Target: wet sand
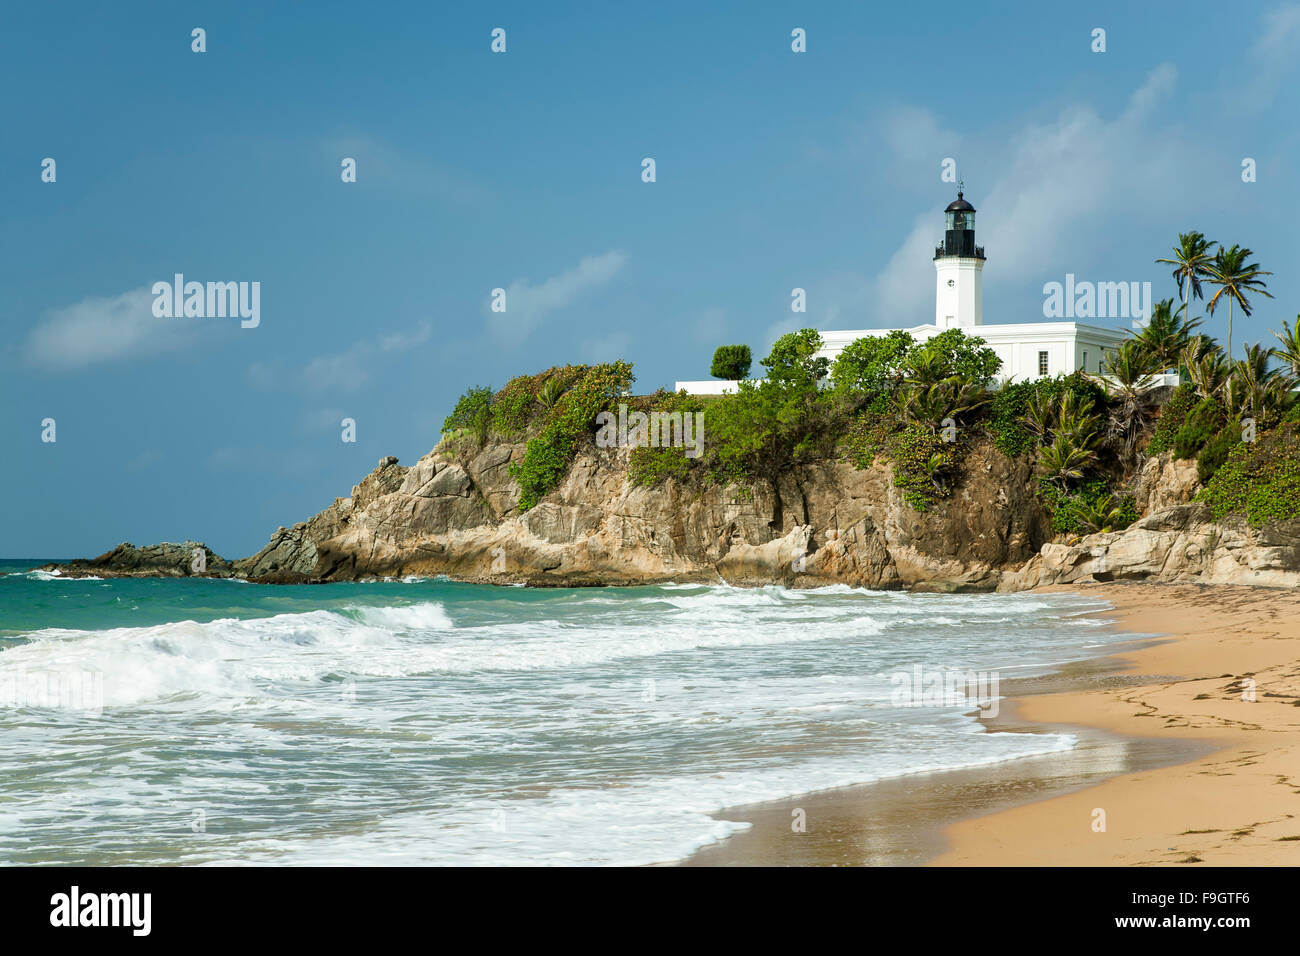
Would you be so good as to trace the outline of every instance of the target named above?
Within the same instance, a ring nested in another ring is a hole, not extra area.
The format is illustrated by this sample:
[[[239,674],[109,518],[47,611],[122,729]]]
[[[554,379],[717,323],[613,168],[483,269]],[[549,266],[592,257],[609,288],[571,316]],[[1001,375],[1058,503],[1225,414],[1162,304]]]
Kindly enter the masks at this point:
[[[718,818],[751,822],[751,829],[696,852],[684,865],[989,865],[1300,864],[1300,743],[1300,596],[1288,591],[1232,587],[1102,584],[1057,588],[1106,599],[1115,609],[1101,613],[1124,632],[1168,635],[1109,648],[1110,656],[1072,665],[1049,677],[1003,682],[1009,698],[988,729],[1013,732],[1065,731],[1080,738],[1075,750],[963,770],[921,774],[723,811]],[[807,832],[793,832],[792,812],[803,810]],[[1255,680],[1254,701],[1243,699],[1243,679]]]

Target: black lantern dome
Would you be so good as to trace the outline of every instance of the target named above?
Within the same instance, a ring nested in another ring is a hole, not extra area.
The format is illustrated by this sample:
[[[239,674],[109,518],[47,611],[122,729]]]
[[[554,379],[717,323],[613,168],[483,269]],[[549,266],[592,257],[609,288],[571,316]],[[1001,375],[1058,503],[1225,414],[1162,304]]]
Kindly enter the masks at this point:
[[[970,203],[963,198],[963,193],[959,190],[958,198],[948,205],[945,211],[950,213],[957,211],[974,213],[976,210]]]
[[[946,207],[945,212],[946,228],[944,242],[936,248],[934,259],[953,257],[985,259],[983,248],[975,245],[974,231],[976,208],[964,198],[963,193],[959,191],[957,198]]]

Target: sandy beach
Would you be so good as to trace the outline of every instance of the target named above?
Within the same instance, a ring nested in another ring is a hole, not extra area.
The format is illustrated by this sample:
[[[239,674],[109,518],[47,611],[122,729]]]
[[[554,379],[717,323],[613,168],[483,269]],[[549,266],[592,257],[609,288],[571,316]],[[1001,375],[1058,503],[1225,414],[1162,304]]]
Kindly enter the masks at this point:
[[[1101,658],[1080,662],[1046,678],[1008,682],[1009,699],[990,729],[1006,732],[1068,731],[1080,738],[1074,751],[943,773],[919,774],[856,787],[735,809],[719,817],[752,822],[752,829],[696,853],[686,865],[1300,865],[1300,597],[1286,590],[1107,583],[1061,589],[1103,598],[1115,608],[1101,613],[1120,631],[1144,635]],[[807,814],[807,831],[795,834],[789,825],[794,807]]]
[[[1103,597],[1114,605],[1120,629],[1169,635],[1169,640],[1122,655],[1140,684],[1123,688],[1029,696],[1015,702],[1018,715],[1029,721],[1075,724],[1122,735],[1169,741],[1202,741],[1214,749],[1192,761],[1115,777],[1092,787],[956,823],[944,833],[949,848],[930,862],[940,865],[1300,865],[1300,596],[1288,591],[1232,587],[1107,584],[1071,589]],[[1105,811],[1105,832],[1093,829],[1094,812]]]

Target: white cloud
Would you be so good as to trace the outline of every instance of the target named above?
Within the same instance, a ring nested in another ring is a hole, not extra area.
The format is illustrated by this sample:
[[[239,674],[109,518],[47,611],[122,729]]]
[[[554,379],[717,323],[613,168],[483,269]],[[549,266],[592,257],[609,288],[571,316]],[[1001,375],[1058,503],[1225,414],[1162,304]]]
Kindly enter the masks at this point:
[[[1246,95],[1236,102],[1250,103],[1257,109],[1264,109],[1270,106],[1275,95],[1300,56],[1300,4],[1286,4],[1273,9],[1263,16],[1259,37],[1253,46],[1248,60],[1251,72]]]
[[[153,297],[148,286],[114,296],[86,298],[72,305],[52,310],[28,333],[24,349],[27,360],[37,366],[57,370],[73,370],[96,364],[165,353],[196,344],[208,320],[189,318],[156,318],[152,311]]]
[[[882,128],[883,137],[893,156],[909,167],[921,164],[933,166],[936,176],[939,172],[941,160],[950,157],[956,159],[961,138],[950,131],[942,129],[933,113],[919,107],[903,106],[892,110],[885,115]]]
[[[359,341],[344,352],[314,357],[299,369],[286,370],[277,363],[256,362],[246,372],[249,382],[256,387],[268,390],[288,390],[312,393],[331,391],[356,391],[368,383],[377,369],[386,362],[429,340],[433,328],[425,321],[410,331],[391,334],[374,341]]]
[[[1075,106],[1063,109],[1054,121],[1030,124],[986,150],[984,167],[1001,171],[973,200],[989,213],[980,217],[979,238],[1004,269],[1002,281],[1038,281],[1041,275],[1062,273],[1062,264],[1085,262],[1112,239],[1118,222],[1175,217],[1186,198],[1174,181],[1175,175],[1187,182],[1198,174],[1189,167],[1210,164],[1214,159],[1169,128],[1152,127],[1150,119],[1174,90],[1177,73],[1168,63],[1152,69],[1119,116],[1109,121],[1089,107]],[[943,229],[934,209],[917,215],[907,236],[872,284],[870,325],[906,326],[933,320],[934,273],[930,258]]]
[[[610,282],[624,266],[627,257],[620,251],[611,251],[601,255],[585,257],[574,268],[534,285],[525,280],[517,280],[505,288],[505,312],[489,312],[489,322],[495,335],[502,340],[519,340],[527,336],[547,314],[571,305],[586,293]]]
[[[1177,84],[1178,71],[1171,63],[1164,63],[1153,69],[1147,76],[1143,83],[1130,97],[1129,106],[1122,119],[1126,122],[1133,122],[1147,117],[1161,102],[1171,96]]]

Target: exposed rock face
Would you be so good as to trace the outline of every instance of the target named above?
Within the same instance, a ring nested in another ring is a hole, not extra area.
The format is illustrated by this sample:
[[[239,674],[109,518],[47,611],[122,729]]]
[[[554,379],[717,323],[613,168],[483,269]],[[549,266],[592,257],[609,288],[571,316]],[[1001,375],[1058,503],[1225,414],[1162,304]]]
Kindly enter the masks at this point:
[[[1092,535],[1069,543],[1054,540],[1048,516],[1034,495],[1035,483],[1028,460],[1009,460],[985,441],[968,450],[962,482],[929,512],[919,514],[907,505],[885,461],[861,471],[848,462],[829,460],[795,469],[785,475],[776,493],[768,484],[721,486],[670,480],[651,489],[630,482],[626,449],[588,449],[579,454],[559,488],[522,515],[508,465],[523,458],[525,445],[494,443],[469,453],[439,446],[409,469],[388,456],[344,497],[304,523],[279,528],[259,553],[229,564],[207,550],[207,574],[274,583],[341,581],[395,576],[446,574],[460,580],[541,585],[640,584],[671,580],[812,586],[841,583],[872,588],[953,591],[1013,590],[1096,578],[1296,586],[1300,581],[1300,526],[1277,523],[1258,532],[1240,523],[1215,525],[1202,505],[1187,504],[1196,489],[1195,463],[1152,458],[1139,477],[1135,497],[1150,513],[1122,533]],[[138,549],[126,544],[92,561],[65,566],[64,573],[190,575],[193,543]]]
[[[589,449],[577,458],[560,487],[530,511],[518,513],[518,487],[508,476],[508,464],[523,457],[524,445],[488,445],[473,455],[456,458],[436,449],[408,470],[385,458],[351,493],[307,522],[277,531],[262,552],[235,563],[236,573],[262,581],[320,581],[443,573],[465,580],[542,585],[627,584],[672,580],[727,581],[738,585],[847,583],[875,588],[921,587],[990,590],[998,585],[1002,568],[1025,563],[1051,534],[1046,515],[1033,496],[1028,464],[1009,460],[984,444],[968,456],[968,478],[932,512],[920,515],[906,505],[884,462],[862,471],[843,461],[828,461],[791,471],[776,494],[767,485],[720,487],[670,481],[650,489],[627,480],[627,449]]]
[[[1070,544],[1050,543],[1019,572],[1004,579],[1004,589],[1012,590],[1049,584],[1068,584],[1083,580],[1141,580],[1248,585],[1289,588],[1300,586],[1300,521],[1273,522],[1260,529],[1251,529],[1242,519],[1214,523],[1205,505],[1196,503],[1164,509],[1139,520],[1123,532],[1095,534]]]
[[[1140,514],[1150,514],[1170,507],[1190,503],[1199,487],[1197,464],[1194,459],[1174,460],[1170,453],[1166,452],[1145,461],[1133,496]]]

